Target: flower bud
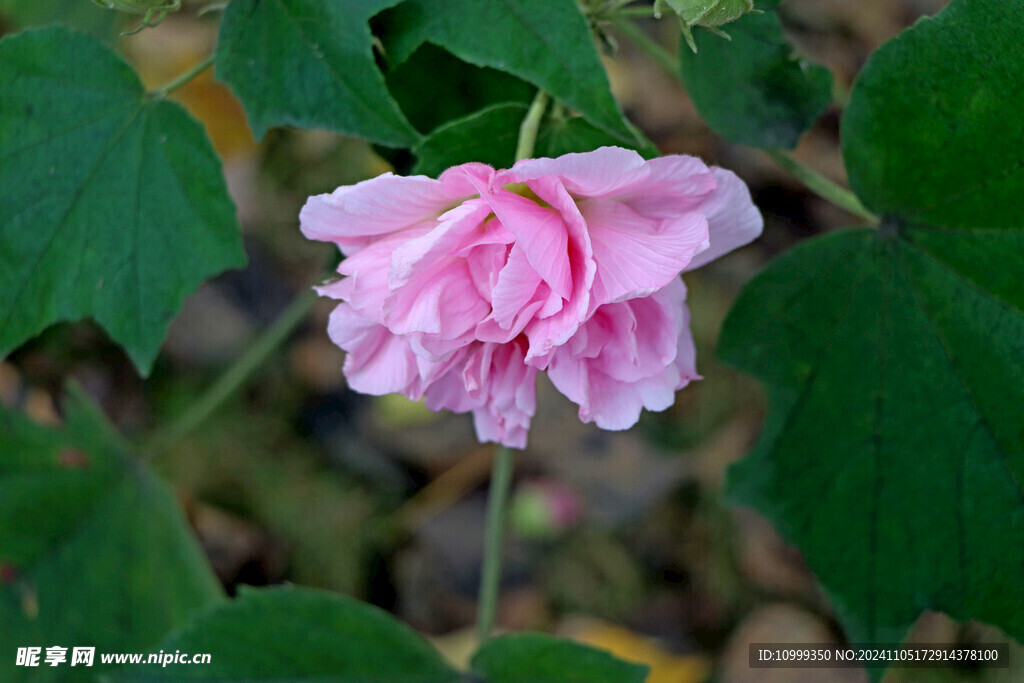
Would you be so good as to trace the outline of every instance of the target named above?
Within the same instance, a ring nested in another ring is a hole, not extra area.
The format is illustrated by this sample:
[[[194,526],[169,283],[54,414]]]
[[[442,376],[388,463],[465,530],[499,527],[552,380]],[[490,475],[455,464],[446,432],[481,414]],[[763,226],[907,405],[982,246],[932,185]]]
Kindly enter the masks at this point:
[[[694,54],[697,50],[691,31],[692,26],[701,26],[727,39],[730,37],[718,27],[736,20],[744,14],[757,11],[754,7],[754,0],[655,0],[655,16],[659,18],[665,9],[669,9],[679,16],[684,38]]]

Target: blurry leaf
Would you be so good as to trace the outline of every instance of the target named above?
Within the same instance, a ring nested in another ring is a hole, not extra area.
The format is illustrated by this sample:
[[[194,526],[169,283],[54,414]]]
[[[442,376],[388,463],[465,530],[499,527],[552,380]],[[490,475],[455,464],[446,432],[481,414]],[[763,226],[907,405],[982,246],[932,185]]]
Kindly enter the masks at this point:
[[[387,55],[397,63],[405,60],[425,42],[439,45],[466,62],[507,72],[532,83],[578,111],[592,123],[622,142],[635,143],[634,134],[625,121],[613,96],[586,20],[573,0],[407,0],[383,17]]]
[[[488,683],[517,683],[524,680],[533,683],[555,683],[579,681],[600,681],[604,683],[644,683],[647,673],[646,666],[617,659],[607,652],[569,641],[540,634],[522,633],[495,638],[485,643],[472,660],[472,669],[482,675]]]
[[[171,321],[187,296],[208,277],[245,262],[234,207],[227,193],[220,165],[201,126],[172,101],[147,98],[135,73],[105,46],[86,36],[56,26],[9,36],[0,43],[0,266],[0,357],[52,323],[92,315],[128,353],[142,374],[148,373]]]
[[[760,509],[801,549],[830,595],[852,642],[897,642],[923,609],[940,610],[959,620],[979,619],[998,626],[1014,638],[1024,638],[1024,429],[1024,220],[1018,202],[1024,194],[1023,131],[1011,122],[1024,105],[1024,64],[1018,56],[1024,18],[1014,6],[992,0],[956,0],[934,19],[923,20],[875,52],[856,84],[843,128],[844,152],[851,181],[867,206],[886,215],[880,231],[849,231],[809,241],[777,261],[747,286],[723,328],[720,351],[725,359],[757,375],[768,385],[773,409],[757,450],[731,470],[732,499]]]
[[[59,431],[42,427],[17,414],[0,410],[0,640],[6,647],[0,662],[0,680],[77,680],[76,672],[93,680],[100,664],[98,654],[93,668],[63,666],[32,669],[15,666],[14,646],[95,646],[98,652],[139,651],[156,643],[167,631],[182,624],[194,609],[219,601],[223,595],[187,527],[172,492],[141,463],[130,456],[114,431],[80,391],[73,389],[65,407],[67,424]]]
[[[104,9],[95,3],[81,0],[0,0],[0,16],[19,29],[23,29],[58,24],[87,32],[100,39],[112,39],[115,34],[115,28],[121,18],[118,13]]]
[[[414,151],[418,159],[413,173],[436,176],[451,166],[472,161],[486,163],[497,168],[509,168],[514,162],[520,126],[528,110],[526,105],[512,103],[491,106],[464,118],[449,122],[431,133]],[[555,157],[574,152],[588,152],[606,145],[623,145],[603,131],[579,117],[556,119],[549,117],[542,124],[535,146],[534,157]],[[648,158],[658,154],[652,143],[647,143],[640,151]],[[624,145],[632,148],[637,145]]]
[[[376,607],[339,595],[314,590],[287,587],[262,590],[243,589],[239,598],[200,615],[160,645],[163,651],[202,652],[211,654],[211,664],[178,668],[174,671],[175,680],[304,680],[423,683],[457,683],[460,675],[447,665],[436,650],[410,628]],[[166,680],[168,670],[143,665],[120,670],[111,680]]]
[[[776,13],[759,2],[757,6],[765,12],[745,15],[724,27],[731,41],[704,30],[695,30],[694,35],[698,50],[695,55],[684,46],[680,51],[680,72],[687,91],[704,119],[714,131],[731,142],[758,147],[794,148],[799,138],[821,115],[830,102],[832,77],[828,69],[805,61],[795,55],[793,46],[785,39]]]
[[[371,35],[367,22],[371,16],[400,0],[364,0],[352,3],[329,0],[236,0],[228,5],[221,25],[217,49],[216,76],[229,84],[246,108],[250,125],[258,139],[263,137],[269,127],[281,125],[328,129],[367,138],[373,142],[398,147],[412,146],[419,137],[389,95],[373,56]]]
[[[509,74],[494,69],[478,67],[458,59],[446,51],[430,44],[424,44],[407,59],[386,74],[387,87],[404,113],[417,129],[424,132],[432,131],[446,123],[469,115],[491,105],[517,102],[528,104],[534,96],[536,87]]]

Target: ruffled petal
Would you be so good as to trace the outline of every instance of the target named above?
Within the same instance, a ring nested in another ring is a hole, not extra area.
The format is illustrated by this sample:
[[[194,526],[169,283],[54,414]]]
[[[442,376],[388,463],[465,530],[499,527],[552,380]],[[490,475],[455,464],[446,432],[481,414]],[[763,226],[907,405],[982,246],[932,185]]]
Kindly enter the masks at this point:
[[[733,250],[750,243],[760,235],[763,229],[763,218],[753,202],[747,185],[732,172],[717,167],[712,169],[718,184],[717,189],[706,196],[703,202],[693,210],[707,216],[710,247],[704,251],[696,255],[688,265],[685,270],[696,269],[716,259]]]
[[[566,154],[557,158],[539,158],[519,161],[508,171],[499,172],[495,178],[495,184],[500,185],[511,183],[526,182],[532,189],[534,180],[544,178],[558,178],[573,197],[601,197],[613,194],[622,188],[639,182],[650,174],[646,163],[636,151],[615,147],[603,147],[590,152]]]
[[[541,206],[531,200],[504,189],[500,189],[484,197],[506,230],[513,234],[533,270],[561,297],[569,298],[572,288],[572,278],[567,229],[560,213],[551,208]]]
[[[389,172],[351,186],[341,187],[332,193],[310,197],[299,214],[302,233],[309,239],[334,242],[347,254],[352,254],[375,240],[378,236],[405,229],[434,218],[453,206],[453,198],[445,192],[440,181],[422,176],[396,176]]]
[[[334,309],[329,319],[328,333],[332,341],[347,352],[343,370],[350,387],[358,392],[374,395],[401,393],[414,398],[419,398],[420,386],[416,358],[406,341],[392,334],[387,328],[361,316],[349,304],[343,303]]]
[[[593,294],[596,304],[610,303],[647,295],[663,287],[674,278],[691,262],[695,254],[708,247],[708,223],[701,214],[694,212],[670,219],[654,220],[640,215],[627,205],[619,202],[586,200],[579,202],[579,207],[588,227],[597,269]]]

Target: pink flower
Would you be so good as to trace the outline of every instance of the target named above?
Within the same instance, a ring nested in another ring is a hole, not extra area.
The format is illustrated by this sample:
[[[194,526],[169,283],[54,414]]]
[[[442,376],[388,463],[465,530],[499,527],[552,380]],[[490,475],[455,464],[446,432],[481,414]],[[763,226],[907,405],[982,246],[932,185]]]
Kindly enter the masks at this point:
[[[308,238],[336,243],[346,257],[338,269],[345,278],[318,288],[319,293],[342,301],[332,313],[328,331],[333,341],[348,352],[344,370],[352,389],[369,394],[401,393],[435,410],[472,411],[479,439],[524,448],[534,407],[537,371],[546,370],[557,389],[579,405],[580,419],[607,429],[625,429],[635,424],[642,408],[661,411],[673,403],[675,392],[698,377],[681,272],[696,268],[758,237],[763,223],[744,184],[732,173],[684,156],[668,156],[646,161],[633,151],[606,146],[593,152],[520,161],[506,171],[473,162],[449,169],[438,179],[385,175],[309,199],[301,213],[301,229]]]

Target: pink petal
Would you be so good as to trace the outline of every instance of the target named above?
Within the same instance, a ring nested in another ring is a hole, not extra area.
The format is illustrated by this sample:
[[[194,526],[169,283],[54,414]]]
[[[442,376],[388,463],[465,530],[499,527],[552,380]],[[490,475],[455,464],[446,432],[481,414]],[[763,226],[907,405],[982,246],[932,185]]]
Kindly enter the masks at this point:
[[[484,401],[480,397],[474,398],[469,395],[462,380],[461,373],[453,369],[429,385],[424,392],[425,405],[432,411],[448,410],[458,413],[468,412],[482,406]]]
[[[595,422],[600,428],[617,430],[630,428],[638,419],[642,409],[663,410],[673,403],[676,391],[698,377],[694,367],[695,350],[689,327],[689,315],[685,305],[686,286],[676,277],[669,285],[648,297],[600,307],[578,334],[587,334],[586,346],[568,344],[556,350],[547,369],[550,378],[558,390],[580,406],[579,417],[584,422]]]
[[[408,334],[418,332],[437,335],[444,339],[456,339],[469,331],[488,314],[490,306],[479,294],[466,262],[460,259],[447,259],[416,273],[406,284],[391,292],[384,304],[384,322],[396,334]]]
[[[640,298],[601,307],[585,326],[588,330],[600,323],[611,331],[604,336],[607,340],[600,353],[588,366],[593,369],[621,381],[631,382],[654,376],[673,363],[676,357],[679,336],[682,331],[681,310],[685,296],[685,288],[678,276],[672,283],[650,297]]]
[[[560,296],[568,299],[572,288],[571,266],[567,249],[568,241],[567,229],[559,212],[547,207],[543,207],[531,200],[500,188],[493,194],[484,197],[504,227],[513,234],[533,269]]]
[[[564,222],[568,237],[567,246],[573,289],[568,299],[561,308],[547,317],[536,319],[524,328],[529,341],[529,348],[526,355],[525,362],[541,369],[545,366],[553,349],[567,342],[591,312],[592,289],[596,271],[591,242],[585,222],[574,201],[560,181],[554,178],[541,178],[534,182],[533,188],[540,198],[558,211]]]
[[[715,190],[718,183],[712,171],[698,157],[673,155],[655,158],[647,162],[648,175],[637,182],[623,188],[615,194],[615,199],[626,203],[638,213],[648,218],[661,219],[674,218],[699,206],[706,196]]]
[[[491,167],[485,164],[477,162],[471,162],[447,169],[439,178],[446,194],[451,197],[467,197],[484,193],[492,186],[496,171]]]
[[[493,294],[493,290],[497,285],[500,273],[507,263],[510,250],[505,244],[487,244],[477,246],[463,253],[470,273],[479,295],[486,300],[491,301]]]
[[[425,233],[428,229],[419,227],[398,233],[384,236],[356,253],[348,257],[339,265],[338,272],[347,276],[334,292],[347,295],[343,298],[363,315],[380,323],[384,323],[384,303],[390,292],[388,285],[388,276],[391,260],[395,249],[409,239]]]
[[[694,209],[708,217],[710,248],[696,255],[685,269],[692,270],[700,267],[735,249],[750,243],[761,234],[763,227],[763,218],[753,202],[748,187],[734,173],[717,167],[712,169],[718,184],[717,189],[708,195],[702,203]]]
[[[397,393],[418,397],[419,383],[415,356],[405,341],[394,335],[384,327],[360,315],[345,302],[334,309],[329,319],[328,333],[334,343],[348,352],[344,365],[344,372],[350,387],[359,392],[374,395]]]
[[[525,250],[521,242],[517,242],[511,249],[506,263],[498,275],[496,284],[491,293],[491,302],[495,321],[504,329],[510,329],[517,315],[533,298],[542,279],[529,263]]]
[[[625,204],[609,200],[584,200],[579,203],[579,208],[588,226],[597,268],[594,290],[595,305],[645,296],[663,287],[687,266],[696,253],[707,246],[708,224],[700,213],[685,213],[673,219],[654,221],[641,216]]]
[[[490,211],[488,204],[480,200],[470,200],[442,215],[432,229],[419,235],[410,235],[393,249],[388,275],[388,287],[395,290],[408,282],[419,272],[436,265],[439,261],[451,259],[453,254],[461,249],[464,242],[471,241],[476,242],[476,236],[483,232],[483,224]]]
[[[434,218],[452,206],[454,200],[444,192],[440,181],[421,176],[401,177],[388,172],[375,178],[363,181],[353,186],[340,187],[333,193],[310,197],[300,213],[301,230],[308,239],[337,243],[347,255],[371,243],[375,237],[404,229]]]
[[[535,411],[535,383],[537,370],[524,364],[525,352],[518,343],[498,345],[488,345],[492,350],[482,352],[482,362],[489,365],[486,381],[487,403],[482,407],[474,410],[474,420],[479,440],[484,441],[494,441],[510,447],[525,448],[531,419]]]
[[[517,162],[510,170],[501,172],[495,178],[495,185],[524,182],[533,187],[530,181],[546,177],[558,177],[567,191],[574,197],[600,197],[614,193],[621,188],[636,182],[648,173],[643,159],[636,151],[615,147],[603,147],[591,152],[567,154],[554,159],[548,158],[528,159]]]

